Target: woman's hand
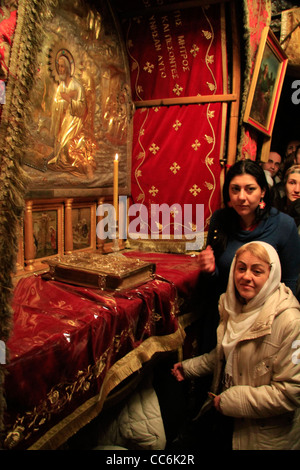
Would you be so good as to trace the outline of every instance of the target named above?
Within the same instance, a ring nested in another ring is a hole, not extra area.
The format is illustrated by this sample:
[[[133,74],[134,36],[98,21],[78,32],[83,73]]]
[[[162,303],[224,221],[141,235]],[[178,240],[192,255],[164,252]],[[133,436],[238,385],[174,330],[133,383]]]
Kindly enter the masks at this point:
[[[222,413],[220,406],[220,404],[221,396],[219,395],[215,397],[213,401],[213,404],[217,411],[221,413]]]
[[[213,273],[215,270],[215,258],[214,253],[212,248],[208,245],[205,250],[201,251],[198,256],[198,262],[200,266],[202,272]]]
[[[220,406],[221,395],[215,395],[214,393],[210,392],[208,392],[209,397],[213,400],[213,405],[216,409],[218,411],[221,413],[222,413]]]
[[[171,373],[173,374],[177,381],[181,381],[185,380],[184,372],[183,370],[182,363],[180,362],[175,364],[174,365],[172,370],[171,368]]]

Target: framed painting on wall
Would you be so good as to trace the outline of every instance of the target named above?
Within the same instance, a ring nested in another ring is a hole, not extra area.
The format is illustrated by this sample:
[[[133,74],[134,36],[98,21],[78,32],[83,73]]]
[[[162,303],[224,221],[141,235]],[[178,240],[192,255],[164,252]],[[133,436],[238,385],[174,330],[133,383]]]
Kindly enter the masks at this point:
[[[24,222],[24,239],[25,243],[24,248],[26,270],[35,269],[40,266],[45,259],[63,255],[63,204],[59,203],[47,204],[36,204],[32,201],[26,201],[26,208]]]
[[[269,27],[265,27],[262,33],[261,41],[258,49],[247,101],[244,116],[244,122],[249,124],[261,132],[268,136],[272,135],[275,119],[287,65],[288,59],[285,53],[281,47],[276,37]]]
[[[43,259],[63,254],[63,221],[62,217],[63,209],[61,205],[52,205],[48,207],[41,207],[33,208],[33,213],[32,217],[33,221],[33,233],[35,249],[35,259]]]
[[[72,230],[73,250],[92,250],[96,249],[96,203],[77,203],[72,206]]]

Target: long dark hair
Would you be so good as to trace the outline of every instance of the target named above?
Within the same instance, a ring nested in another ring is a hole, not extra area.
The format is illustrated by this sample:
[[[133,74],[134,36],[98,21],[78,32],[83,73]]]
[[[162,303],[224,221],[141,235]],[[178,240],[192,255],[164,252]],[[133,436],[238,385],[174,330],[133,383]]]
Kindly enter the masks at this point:
[[[239,217],[235,210],[227,205],[230,200],[229,189],[230,183],[234,177],[246,174],[252,175],[262,190],[265,190],[265,194],[263,199],[265,203],[265,208],[257,207],[255,215],[255,223],[259,223],[263,219],[267,218],[269,215],[271,207],[271,201],[269,188],[263,168],[258,163],[251,160],[240,160],[233,165],[228,171],[226,175],[223,187],[223,199],[225,207],[220,212],[218,219],[218,226],[214,227],[214,233],[211,233],[207,240],[207,244],[210,244],[214,250],[216,258],[225,250],[229,238],[231,234],[233,235],[240,229],[240,222]]]

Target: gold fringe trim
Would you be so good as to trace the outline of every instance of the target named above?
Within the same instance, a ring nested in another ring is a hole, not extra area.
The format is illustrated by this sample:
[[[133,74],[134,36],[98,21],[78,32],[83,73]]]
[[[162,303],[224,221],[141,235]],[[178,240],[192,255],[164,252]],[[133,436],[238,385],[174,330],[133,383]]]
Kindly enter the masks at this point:
[[[141,239],[137,240],[129,238],[126,242],[126,248],[139,251],[150,252],[170,253],[177,254],[191,254],[191,251],[186,251],[186,244],[189,243],[194,242],[194,240],[182,239],[172,239],[172,238],[164,240],[162,239]],[[204,232],[204,239],[203,248],[206,244],[207,232]]]
[[[51,429],[27,450],[55,450],[64,443],[84,426],[86,425],[100,413],[106,398],[113,389],[132,374],[140,370],[144,363],[150,360],[155,354],[174,351],[182,346],[185,338],[185,333],[180,324],[178,330],[170,335],[149,337],[142,344],[115,363],[108,371],[106,375],[99,394],[93,397],[79,407],[71,414]]]

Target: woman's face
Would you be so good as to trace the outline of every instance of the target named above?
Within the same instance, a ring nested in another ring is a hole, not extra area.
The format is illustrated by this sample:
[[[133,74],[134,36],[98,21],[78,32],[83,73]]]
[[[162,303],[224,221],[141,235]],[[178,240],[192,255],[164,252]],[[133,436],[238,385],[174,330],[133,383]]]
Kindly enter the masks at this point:
[[[300,196],[300,174],[298,173],[291,173],[288,177],[285,188],[286,188],[286,193],[288,200],[292,202],[299,198]]]
[[[269,277],[270,272],[270,268],[269,264],[254,255],[250,251],[246,251],[237,257],[234,273],[234,280],[236,288],[242,298],[247,302],[254,298],[260,291]]]
[[[244,174],[235,176],[231,181],[229,185],[229,194],[230,200],[228,204],[231,207],[243,218],[248,216],[253,215],[261,199],[265,194],[265,190],[261,189],[254,176],[248,174]]]

